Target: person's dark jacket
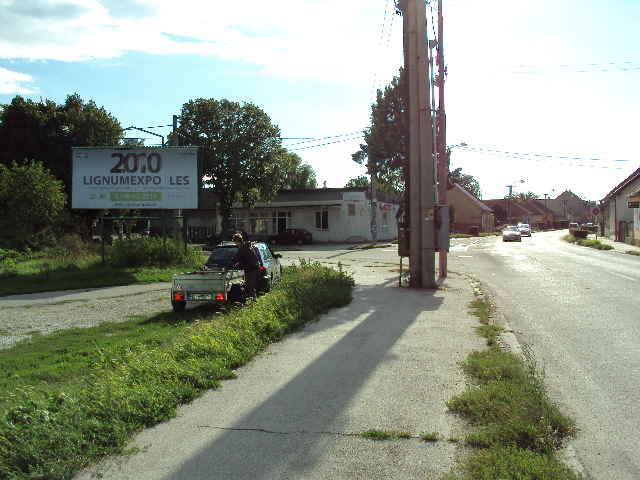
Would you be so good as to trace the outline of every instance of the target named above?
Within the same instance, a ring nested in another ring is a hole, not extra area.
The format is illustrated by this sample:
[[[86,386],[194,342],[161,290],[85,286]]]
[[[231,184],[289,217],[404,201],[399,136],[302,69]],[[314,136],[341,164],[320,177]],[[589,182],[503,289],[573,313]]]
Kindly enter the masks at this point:
[[[259,266],[259,261],[257,256],[249,242],[245,242],[239,246],[237,251],[226,267],[229,268],[236,264],[240,264],[242,268],[246,271],[251,271]]]

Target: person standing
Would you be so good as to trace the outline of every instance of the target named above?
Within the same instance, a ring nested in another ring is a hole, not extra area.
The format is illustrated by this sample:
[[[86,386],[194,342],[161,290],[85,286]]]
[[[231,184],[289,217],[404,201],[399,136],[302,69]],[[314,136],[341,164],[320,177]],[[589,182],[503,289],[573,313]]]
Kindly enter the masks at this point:
[[[260,262],[249,241],[245,243],[241,234],[234,234],[232,240],[238,248],[238,250],[228,264],[226,268],[230,268],[236,265],[239,265],[243,268],[245,276],[245,294],[247,298],[252,298],[256,296],[256,292],[255,289],[259,272],[259,268]]]

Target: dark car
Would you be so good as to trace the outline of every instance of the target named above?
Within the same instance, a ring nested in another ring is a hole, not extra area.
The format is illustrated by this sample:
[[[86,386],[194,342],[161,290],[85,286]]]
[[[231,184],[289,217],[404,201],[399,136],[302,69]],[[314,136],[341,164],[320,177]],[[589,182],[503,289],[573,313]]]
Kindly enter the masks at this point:
[[[282,275],[282,267],[280,261],[281,255],[273,252],[269,246],[261,242],[252,242],[251,245],[256,253],[260,262],[260,272],[257,280],[256,291],[260,293],[265,293],[270,291],[273,283],[281,279]],[[214,248],[209,257],[206,263],[206,268],[225,268],[231,260],[237,251],[237,246],[231,242],[224,242]]]
[[[230,228],[227,232],[226,238],[223,238],[222,232],[217,232],[214,234],[207,237],[207,245],[217,245],[224,241],[230,241],[235,233],[239,233],[238,234],[242,235],[244,241],[248,241],[249,237],[246,231],[240,229],[236,229]]]
[[[274,235],[269,236],[267,240],[272,244],[310,244],[313,240],[312,234],[308,230],[299,228],[293,228],[291,229],[285,229]]]

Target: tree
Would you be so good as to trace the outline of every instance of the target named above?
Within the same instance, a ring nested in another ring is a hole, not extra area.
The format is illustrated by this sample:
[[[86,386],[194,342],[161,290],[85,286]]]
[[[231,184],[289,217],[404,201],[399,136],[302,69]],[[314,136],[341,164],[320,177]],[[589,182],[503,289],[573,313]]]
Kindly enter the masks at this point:
[[[302,162],[301,157],[295,153],[285,151],[281,154],[284,158],[282,163],[286,164],[283,167],[283,179],[281,184],[281,188],[288,189],[313,189],[317,188],[317,183],[316,174],[311,165]]]
[[[365,144],[360,144],[360,150],[351,156],[354,161],[361,164],[366,163],[369,175],[374,171],[378,176],[377,189],[384,191],[401,194],[404,189],[404,177],[403,173],[408,142],[405,126],[406,112],[403,97],[406,82],[404,70],[400,69],[399,75],[393,78],[390,84],[385,88],[384,92],[378,90],[376,101],[371,108],[371,126],[364,131]],[[481,191],[479,184],[472,176],[462,173],[461,167],[448,174],[448,189],[453,188],[453,183],[457,183],[480,199]],[[451,149],[447,149],[447,161],[450,166]]]
[[[274,197],[283,180],[283,174],[292,159],[283,153],[279,128],[271,123],[269,116],[262,110],[251,103],[241,104],[224,99],[220,100],[201,98],[184,103],[179,118],[179,126],[177,130],[181,142],[202,147],[203,172],[206,180],[217,192],[219,200],[219,213],[222,219],[223,232],[227,232],[229,219],[234,201],[240,201],[245,208],[250,208],[259,200],[269,200]]]
[[[404,189],[403,169],[406,153],[407,141],[405,131],[405,110],[402,92],[405,84],[405,75],[402,68],[399,75],[393,78],[390,84],[385,88],[384,92],[378,90],[375,103],[371,106],[371,126],[363,131],[365,143],[360,145],[360,150],[352,155],[352,160],[360,164],[366,163],[368,174],[377,174],[377,188],[382,191],[401,194]]]
[[[9,165],[16,159],[28,158],[42,163],[57,179],[62,181],[67,195],[71,194],[72,163],[71,154],[71,147],[113,146],[119,144],[122,135],[120,123],[102,107],[98,107],[93,101],[84,102],[78,94],[67,96],[65,103],[60,105],[48,100],[37,102],[26,100],[20,96],[14,97],[9,105],[3,105],[0,111],[0,143],[3,147],[0,151],[0,164]]]
[[[518,193],[512,196],[515,201],[526,200],[536,200],[540,197],[538,195],[530,191],[529,191],[525,193]],[[508,195],[504,198],[507,199],[509,198]]]
[[[64,217],[66,198],[63,188],[62,182],[56,179],[51,172],[44,168],[43,163],[30,160],[25,160],[20,164],[14,161],[10,166],[0,164],[0,204],[4,206],[0,211],[0,231],[4,238],[21,239],[54,230],[58,227]]]
[[[462,187],[467,191],[475,196],[476,198],[481,199],[481,191],[479,183],[471,175],[463,174],[460,166],[452,171],[449,172],[448,177],[448,188],[449,190],[453,188],[453,184],[458,184]]]
[[[358,187],[365,187],[369,188],[371,184],[370,179],[368,176],[364,175],[354,178],[350,179],[345,186],[345,188]]]
[[[498,224],[503,224],[507,223],[508,219],[508,211],[501,205],[497,203],[492,207],[492,208],[495,220],[496,220]]]
[[[17,159],[32,159],[39,162],[59,180],[67,197],[71,197],[72,173],[71,147],[87,147],[110,146],[118,145],[123,135],[120,124],[115,118],[102,107],[98,107],[93,101],[85,102],[78,94],[67,96],[65,103],[59,105],[50,100],[32,101],[19,96],[14,97],[9,105],[0,105],[0,164],[9,166]],[[87,236],[99,212],[95,210],[78,210],[73,214],[85,226],[79,230]]]

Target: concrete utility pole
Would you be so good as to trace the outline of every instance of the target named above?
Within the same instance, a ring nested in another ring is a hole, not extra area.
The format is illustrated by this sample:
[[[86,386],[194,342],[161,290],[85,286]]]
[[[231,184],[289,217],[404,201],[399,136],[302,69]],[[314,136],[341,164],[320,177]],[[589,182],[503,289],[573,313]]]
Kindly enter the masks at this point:
[[[377,245],[377,173],[373,172],[371,175],[371,225],[372,241],[372,245]]]
[[[435,288],[435,173],[433,153],[431,104],[428,68],[428,54],[426,32],[426,9],[424,0],[399,0],[397,6],[403,15],[404,35],[404,55],[408,84],[406,95],[408,111],[409,160],[408,183],[409,196],[408,200],[410,239],[409,247],[410,287]]]
[[[175,218],[173,222],[173,238],[178,242],[182,240],[182,226],[179,218]],[[178,125],[178,116],[173,114],[173,146],[176,147],[178,146],[178,135],[177,131]],[[178,209],[173,211],[173,217],[179,217],[183,214],[181,210]],[[184,234],[186,238],[186,224]]]
[[[439,278],[446,278],[447,274],[447,257],[449,230],[449,216],[447,192],[448,174],[446,139],[446,127],[445,104],[444,88],[446,71],[444,63],[443,32],[442,0],[438,0],[438,44],[437,56],[438,72],[437,83],[439,99],[438,100],[437,154],[438,176],[438,203],[440,206],[442,214],[440,218],[441,222],[437,235],[439,240]]]

